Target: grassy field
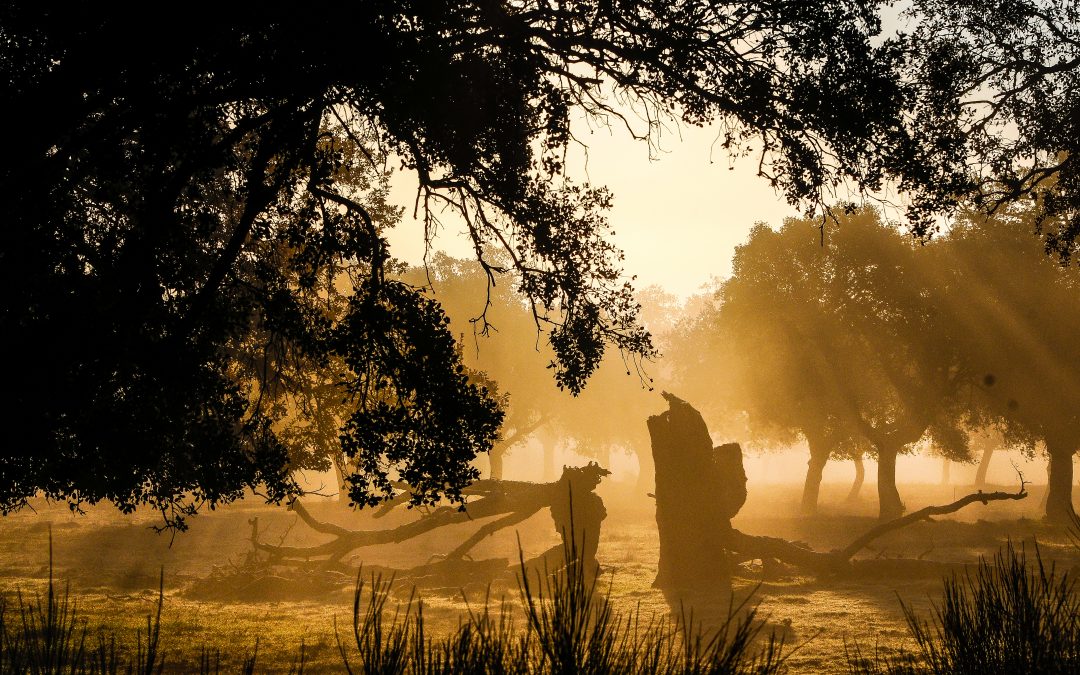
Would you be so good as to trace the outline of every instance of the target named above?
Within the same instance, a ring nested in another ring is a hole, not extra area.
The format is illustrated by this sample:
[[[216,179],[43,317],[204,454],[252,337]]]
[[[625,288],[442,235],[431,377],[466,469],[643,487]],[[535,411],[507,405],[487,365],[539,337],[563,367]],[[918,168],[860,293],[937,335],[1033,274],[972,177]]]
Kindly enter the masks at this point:
[[[35,505],[36,513],[28,511],[0,519],[0,592],[12,603],[18,591],[26,598],[43,589],[48,575],[50,530],[54,544],[54,573],[67,585],[92,633],[104,625],[133,644],[136,631],[146,632],[146,617],[157,609],[159,574],[163,573],[162,648],[168,671],[190,671],[202,653],[220,655],[222,671],[235,670],[257,650],[257,672],[289,672],[304,645],[306,672],[339,672],[342,663],[335,635],[350,641],[355,572],[314,574],[267,567],[251,555],[251,521],[257,517],[263,541],[299,544],[322,541],[286,510],[242,503],[192,519],[190,531],[174,537],[154,533],[152,513],[121,517],[103,507],[75,517],[62,506]],[[795,570],[746,565],[735,582],[739,598],[750,594],[769,630],[784,638],[791,672],[847,672],[845,649],[857,640],[863,652],[891,652],[912,644],[898,599],[923,612],[942,591],[942,575],[953,565],[976,562],[980,555],[992,555],[1008,540],[1029,545],[1037,538],[1045,557],[1067,570],[1079,561],[1066,533],[1048,528],[1038,521],[1039,486],[1026,501],[974,506],[950,519],[914,525],[875,542],[862,556],[881,559],[877,574],[818,580]],[[515,567],[519,540],[526,556],[541,552],[559,541],[544,511],[522,525],[489,538],[474,550],[473,559],[505,559],[507,571],[488,577],[453,581],[398,578],[391,592],[392,600],[408,601],[417,583],[430,636],[449,634],[466,613],[506,598],[520,625]],[[616,485],[603,487],[609,516],[604,525],[598,557],[616,609],[640,611],[643,617],[671,615],[671,609],[652,585],[659,545],[650,502],[632,500]],[[845,485],[823,485],[821,515],[796,517],[799,488],[793,485],[757,491],[734,522],[742,531],[803,541],[819,551],[840,547],[874,524],[874,502],[844,503]],[[405,544],[358,550],[348,561],[349,569],[403,569],[420,565],[449,550],[479,524],[468,523]],[[317,517],[360,529],[394,525],[348,511],[331,502],[311,502],[310,509]],[[960,487],[902,486],[908,509],[949,501],[967,491]],[[922,560],[917,567],[889,559]]]

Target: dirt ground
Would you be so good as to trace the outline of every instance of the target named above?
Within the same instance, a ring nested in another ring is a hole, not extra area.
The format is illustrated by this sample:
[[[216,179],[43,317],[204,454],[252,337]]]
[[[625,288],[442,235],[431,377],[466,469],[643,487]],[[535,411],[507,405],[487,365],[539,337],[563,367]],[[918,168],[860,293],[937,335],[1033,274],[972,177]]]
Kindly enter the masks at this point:
[[[405,569],[435,560],[479,525],[470,522],[410,542],[359,550],[347,561],[348,573],[314,575],[267,569],[251,558],[251,521],[257,517],[263,541],[300,545],[326,541],[285,510],[245,501],[192,519],[190,531],[171,538],[150,529],[157,522],[151,513],[122,517],[104,506],[75,517],[62,505],[45,505],[0,519],[0,591],[8,600],[9,613],[18,590],[27,598],[43,588],[49,571],[49,537],[52,533],[54,575],[68,585],[92,631],[102,624],[127,636],[146,629],[146,618],[156,607],[160,573],[165,591],[162,644],[172,671],[182,672],[204,650],[223,653],[223,669],[258,651],[257,672],[287,672],[303,648],[308,672],[335,672],[342,669],[336,634],[349,649],[355,570]],[[864,653],[910,646],[899,599],[925,613],[941,588],[941,575],[996,552],[1009,538],[1030,548],[1037,539],[1043,556],[1070,570],[1080,559],[1067,533],[1044,526],[1038,519],[1041,488],[1035,485],[1026,501],[971,506],[950,518],[911,526],[876,541],[861,557],[881,559],[876,576],[854,574],[821,580],[790,570],[777,572],[752,564],[742,569],[736,583],[739,598],[750,595],[769,631],[783,635],[792,673],[846,673],[845,649],[857,642]],[[598,554],[613,601],[621,611],[639,611],[644,619],[672,614],[661,593],[650,586],[656,571],[658,540],[651,503],[624,485],[601,486],[608,510]],[[514,573],[519,544],[527,557],[558,543],[550,517],[544,511],[514,529],[491,537],[475,549],[472,558],[506,560],[506,573],[446,581],[398,579],[393,594],[404,602],[418,581],[430,636],[451,631],[464,614],[505,598],[516,606],[519,591]],[[845,503],[846,485],[826,484],[822,488],[821,513],[812,517],[796,515],[800,486],[788,485],[755,491],[733,524],[743,532],[801,540],[819,551],[841,547],[875,524],[871,485],[867,485],[862,502]],[[373,520],[329,502],[309,502],[314,516],[359,529],[389,527],[414,513]],[[948,502],[970,491],[960,486],[906,485],[900,488],[909,510]],[[895,558],[920,560],[918,565],[886,562]]]

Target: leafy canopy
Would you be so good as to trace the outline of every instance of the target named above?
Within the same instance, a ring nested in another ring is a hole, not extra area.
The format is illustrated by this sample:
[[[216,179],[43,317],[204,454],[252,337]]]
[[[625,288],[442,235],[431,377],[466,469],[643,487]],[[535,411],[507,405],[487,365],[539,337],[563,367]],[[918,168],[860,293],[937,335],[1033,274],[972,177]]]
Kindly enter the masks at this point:
[[[1,413],[9,438],[0,457],[0,509],[14,509],[38,492],[76,504],[109,499],[125,510],[149,502],[175,524],[205,501],[212,506],[256,488],[272,501],[298,494],[290,469],[323,455],[310,444],[338,441],[358,469],[350,494],[361,505],[389,495],[396,477],[412,485],[417,502],[452,497],[476,474],[468,462],[494,441],[501,412],[463,368],[441,312],[430,296],[385,274],[395,265],[382,234],[398,220],[385,198],[386,162],[398,161],[418,178],[417,208],[431,237],[444,207],[463,217],[489,281],[509,271],[551,344],[556,382],[577,393],[611,345],[637,358],[652,354],[603,215],[612,198],[604,189],[566,180],[562,164],[574,114],[613,117],[615,96],[638,103],[650,132],[669,114],[691,124],[722,123],[724,146],[734,153],[758,153],[763,172],[794,201],[813,203],[843,181],[875,190],[886,176],[911,169],[902,112],[908,93],[900,82],[901,41],[877,41],[876,3],[847,0],[826,3],[614,2],[524,3],[387,1],[347,3],[319,13],[297,3],[186,5],[164,28],[147,22],[140,8],[113,3],[57,8],[46,3],[12,1],[0,8],[0,83],[10,131],[0,162],[2,241],[0,334],[6,354],[27,366],[8,373],[12,400]],[[505,260],[485,256],[488,245],[503,250]]]

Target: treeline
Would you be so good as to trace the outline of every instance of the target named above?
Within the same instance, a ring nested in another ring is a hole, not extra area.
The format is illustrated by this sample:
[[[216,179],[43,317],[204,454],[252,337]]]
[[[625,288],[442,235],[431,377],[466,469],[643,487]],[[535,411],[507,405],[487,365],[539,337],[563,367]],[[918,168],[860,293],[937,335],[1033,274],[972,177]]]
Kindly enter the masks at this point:
[[[994,217],[962,215],[946,233],[924,243],[885,223],[875,209],[861,208],[828,223],[790,219],[777,231],[759,225],[736,253],[732,276],[718,286],[713,303],[684,321],[670,338],[675,379],[683,390],[719,415],[738,414],[752,436],[781,443],[804,437],[811,452],[804,502],[806,510],[814,509],[822,467],[829,458],[875,457],[878,462],[878,495],[882,519],[897,517],[904,510],[895,479],[896,456],[927,445],[946,458],[970,461],[973,442],[988,434],[999,436],[1003,447],[1019,448],[1031,456],[1041,446],[1050,459],[1046,517],[1064,522],[1071,513],[1072,455],[1080,445],[1077,406],[1080,272],[1047,256],[1034,233],[1031,212],[1018,208]]]

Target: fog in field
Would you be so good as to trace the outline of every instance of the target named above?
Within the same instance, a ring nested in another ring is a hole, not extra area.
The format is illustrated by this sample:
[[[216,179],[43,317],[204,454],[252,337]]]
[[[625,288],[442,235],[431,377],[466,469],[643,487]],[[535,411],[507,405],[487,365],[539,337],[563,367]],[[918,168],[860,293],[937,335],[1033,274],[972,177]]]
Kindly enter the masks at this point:
[[[349,624],[358,571],[370,590],[374,574],[388,581],[390,603],[405,608],[413,592],[422,597],[432,634],[449,635],[467,612],[501,597],[518,602],[520,575],[541,580],[565,565],[564,547],[575,546],[591,581],[597,573],[615,608],[671,619],[690,606],[703,621],[723,622],[733,597],[769,617],[761,629],[799,647],[789,661],[796,672],[848,672],[843,650],[853,641],[894,654],[908,635],[896,593],[918,611],[926,611],[945,577],[998,552],[1007,541],[1041,543],[1046,556],[1067,567],[1078,562],[1070,537],[1074,452],[1080,445],[1076,364],[1080,363],[1080,277],[1046,256],[1023,209],[996,219],[965,217],[930,242],[918,242],[866,206],[826,224],[791,218],[776,226],[756,225],[737,247],[726,270],[693,294],[644,286],[635,296],[657,354],[643,361],[609,349],[581,395],[572,396],[553,382],[550,347],[537,332],[537,318],[506,276],[492,286],[477,262],[439,251],[399,273],[445,308],[469,379],[486,386],[505,416],[494,448],[472,462],[481,478],[464,490],[465,510],[448,503],[408,509],[406,491],[387,504],[358,510],[348,505],[339,478],[353,460],[334,452],[337,471],[299,470],[306,496],[289,506],[268,506],[256,495],[189,519],[190,532],[157,534],[158,515],[145,509],[124,517],[103,503],[80,515],[40,500],[1,523],[4,589],[43,588],[51,536],[55,572],[72,583],[93,621],[122,617],[132,631],[154,610],[161,573],[165,622],[176,639],[224,650],[259,640],[271,663],[289,663],[299,643],[311,646],[310,663],[338,667],[334,631]],[[938,507],[936,518],[912,521],[868,536],[928,507]]]

